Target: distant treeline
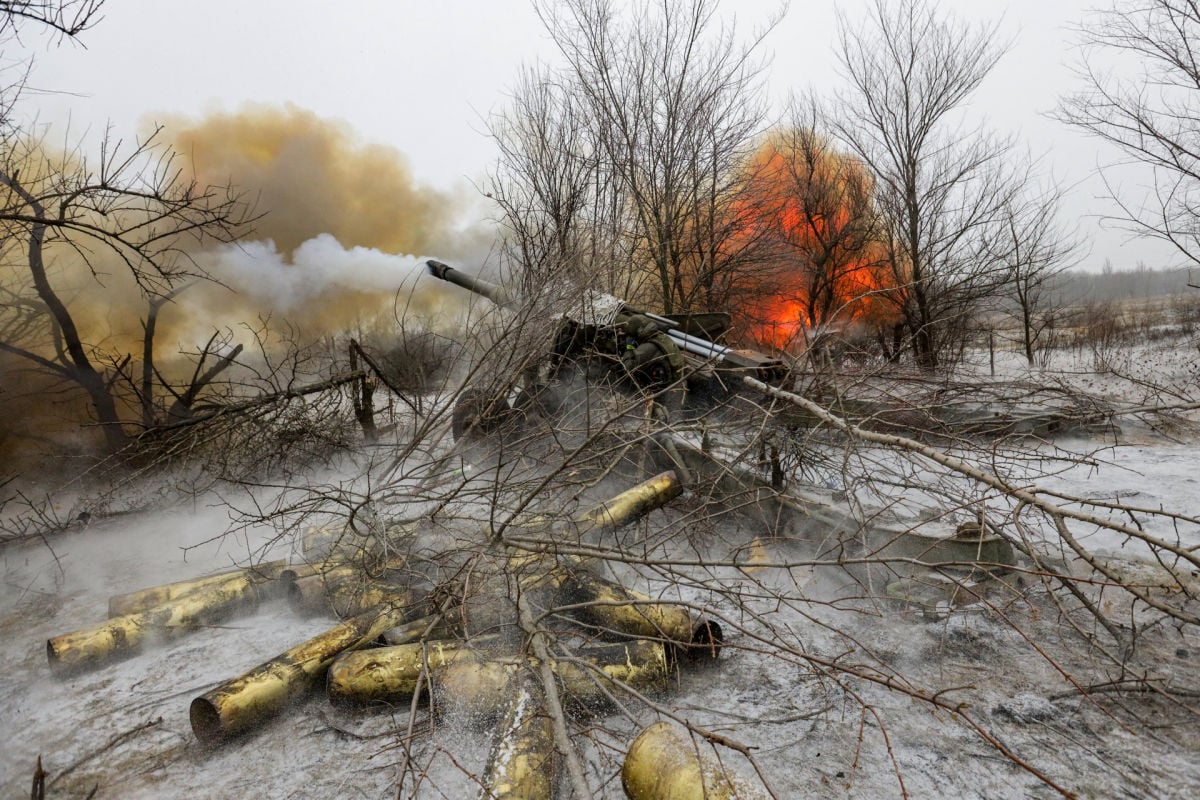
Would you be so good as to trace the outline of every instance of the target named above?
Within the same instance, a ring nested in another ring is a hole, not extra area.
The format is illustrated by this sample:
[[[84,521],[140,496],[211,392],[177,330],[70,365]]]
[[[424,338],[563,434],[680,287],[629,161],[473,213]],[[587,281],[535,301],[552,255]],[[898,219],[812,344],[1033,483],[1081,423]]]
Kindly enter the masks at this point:
[[[1106,270],[1100,273],[1096,273],[1073,270],[1062,273],[1055,279],[1053,292],[1059,306],[1071,306],[1091,302],[1104,302],[1167,296],[1193,292],[1200,298],[1200,289],[1189,288],[1188,283],[1200,285],[1200,270],[1181,268],[1155,269],[1141,266],[1131,270]]]

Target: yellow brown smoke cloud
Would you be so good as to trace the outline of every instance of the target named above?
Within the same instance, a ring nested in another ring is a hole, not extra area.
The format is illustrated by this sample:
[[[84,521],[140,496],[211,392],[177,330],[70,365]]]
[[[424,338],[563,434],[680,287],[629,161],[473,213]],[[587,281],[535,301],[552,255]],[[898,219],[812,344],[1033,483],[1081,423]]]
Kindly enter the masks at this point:
[[[257,198],[257,209],[265,214],[255,225],[253,238],[272,240],[286,258],[304,242],[322,233],[330,234],[345,246],[373,248],[389,253],[427,253],[438,245],[448,230],[450,203],[448,196],[415,183],[403,155],[393,147],[362,142],[345,123],[319,117],[312,112],[289,105],[284,107],[250,106],[235,112],[217,112],[200,119],[179,118],[165,122],[173,144],[191,160],[195,174],[203,185],[221,185],[231,182]]]
[[[454,228],[458,204],[447,194],[416,183],[402,153],[393,147],[362,142],[347,125],[290,105],[282,107],[248,106],[234,112],[217,112],[200,119],[180,118],[166,122],[173,145],[188,158],[201,185],[232,184],[245,192],[261,216],[241,246],[217,248],[200,261],[232,294],[211,286],[190,290],[181,300],[195,326],[213,322],[212,311],[219,308],[226,319],[232,306],[242,318],[263,315],[282,316],[306,333],[329,333],[351,327],[388,310],[398,294],[409,313],[429,319],[456,317],[462,300],[430,280],[420,280],[422,255],[464,255],[463,238]],[[471,243],[484,238],[477,232],[464,238]]]

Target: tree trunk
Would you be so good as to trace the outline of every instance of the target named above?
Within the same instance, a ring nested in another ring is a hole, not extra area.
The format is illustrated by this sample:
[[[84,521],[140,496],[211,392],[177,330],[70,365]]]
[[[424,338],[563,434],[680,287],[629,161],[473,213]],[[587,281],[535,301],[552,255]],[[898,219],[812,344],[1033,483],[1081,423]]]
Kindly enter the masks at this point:
[[[1033,327],[1031,311],[1027,303],[1022,303],[1022,310],[1023,332],[1025,354],[1029,365],[1032,366],[1034,362],[1033,333],[1032,327]]]
[[[36,222],[31,225],[28,250],[28,259],[31,277],[39,297],[46,305],[61,333],[69,362],[66,369],[89,396],[108,447],[115,451],[127,444],[128,438],[122,426],[110,385],[102,374],[95,369],[85,351],[76,325],[70,313],[49,282],[44,263],[45,224]],[[37,218],[45,218],[45,208],[24,187],[10,176],[4,175],[4,180],[30,207]]]

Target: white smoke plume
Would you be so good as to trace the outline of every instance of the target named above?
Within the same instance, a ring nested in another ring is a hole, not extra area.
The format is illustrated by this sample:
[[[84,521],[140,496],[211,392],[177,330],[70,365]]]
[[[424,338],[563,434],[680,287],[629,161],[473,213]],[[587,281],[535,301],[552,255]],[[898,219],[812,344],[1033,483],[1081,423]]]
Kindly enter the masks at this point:
[[[322,233],[296,247],[289,257],[280,251],[272,240],[246,242],[227,246],[206,255],[203,262],[208,272],[233,296],[230,301],[307,328],[318,318],[340,317],[343,325],[385,312],[386,304],[396,303],[398,312],[439,328],[460,320],[464,292],[426,275],[425,263],[428,257],[385,253],[375,248],[362,246],[344,247],[332,234]],[[214,304],[206,297],[205,306],[211,310]],[[223,290],[215,287],[207,293]]]

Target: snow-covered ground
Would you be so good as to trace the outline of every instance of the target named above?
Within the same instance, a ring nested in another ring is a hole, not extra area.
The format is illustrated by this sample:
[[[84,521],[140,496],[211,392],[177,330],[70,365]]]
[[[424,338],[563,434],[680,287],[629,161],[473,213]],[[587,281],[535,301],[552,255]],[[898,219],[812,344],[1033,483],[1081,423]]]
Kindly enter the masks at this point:
[[[1029,572],[1018,587],[1000,586],[987,602],[951,613],[930,614],[876,602],[839,603],[826,569],[786,565],[813,557],[810,542],[764,538],[751,548],[754,569],[702,569],[706,583],[683,593],[728,622],[729,646],[717,663],[682,671],[678,687],[657,701],[688,721],[749,745],[778,798],[940,797],[1017,798],[1057,796],[1054,785],[1083,797],[1200,797],[1200,716],[1192,709],[1200,695],[1200,630],[1157,620],[1116,592],[1098,591],[1105,611],[1115,620],[1139,624],[1138,653],[1128,660],[1100,631],[1100,647],[1087,647],[1072,626],[1097,630]],[[265,529],[213,540],[228,524],[223,508],[198,505],[162,513],[97,520],[85,528],[0,550],[0,732],[0,797],[26,796],[39,754],[48,775],[46,796],[120,798],[472,797],[478,794],[491,732],[420,716],[409,741],[409,707],[356,712],[337,709],[315,696],[259,730],[211,751],[198,745],[191,732],[187,711],[191,698],[329,626],[332,620],[294,618],[281,603],[268,603],[255,614],[189,634],[102,669],[62,679],[50,675],[44,650],[47,638],[103,620],[108,595],[213,571],[243,561],[274,533]],[[1076,453],[1081,463],[1051,470],[1037,485],[1072,495],[1200,516],[1197,412],[1121,418],[1119,432],[1062,438],[1039,446],[1065,464]],[[1183,402],[1169,393],[1198,397],[1195,345],[1159,343],[1116,354],[1121,374],[1093,372],[1094,358],[1065,356],[1041,371],[1001,353],[1000,377],[1053,381],[1136,407],[1155,399],[1150,383],[1166,387],[1158,402]],[[580,737],[597,797],[622,798],[618,770],[624,746],[656,714],[630,703],[630,711],[583,722]],[[1111,533],[1080,532],[1087,547],[1136,564],[1145,550]],[[1192,549],[1200,545],[1197,527],[1145,514],[1147,531]],[[1080,693],[1082,687],[1139,681],[1152,691]],[[755,771],[743,757],[721,748],[721,758],[748,777]],[[656,518],[655,524],[687,526],[685,511]],[[414,770],[398,790],[401,763]],[[725,544],[736,551],[740,529]],[[1165,598],[1169,581],[1152,590]]]

